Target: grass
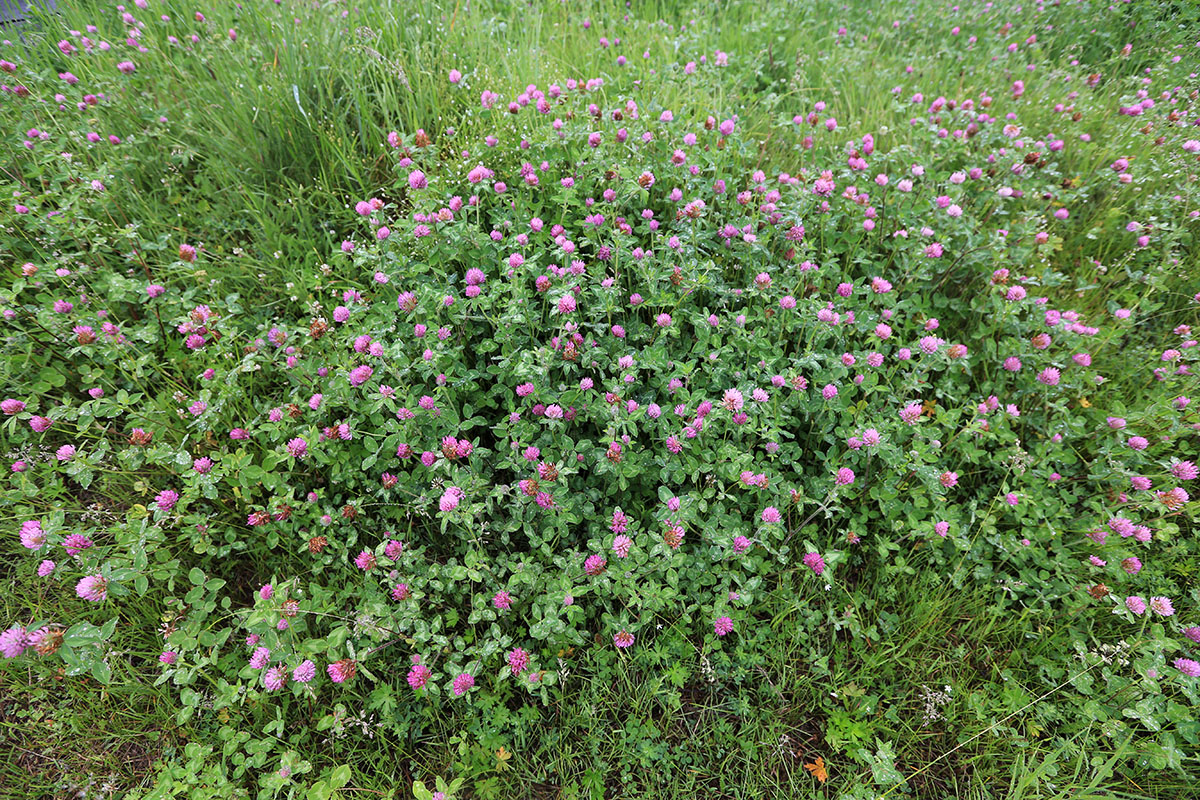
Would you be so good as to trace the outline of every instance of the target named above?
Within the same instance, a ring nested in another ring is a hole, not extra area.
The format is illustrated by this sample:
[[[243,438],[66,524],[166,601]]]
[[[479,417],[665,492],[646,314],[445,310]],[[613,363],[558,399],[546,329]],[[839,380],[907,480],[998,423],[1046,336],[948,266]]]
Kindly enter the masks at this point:
[[[614,796],[825,797],[802,766],[823,754],[834,779],[844,762],[837,751],[893,743],[903,786],[887,796],[979,798],[1189,797],[1191,784],[1168,773],[1145,774],[1126,758],[1105,759],[1092,754],[1106,751],[1100,724],[1068,744],[1045,736],[1057,721],[1056,695],[1072,688],[1049,667],[1079,636],[1069,616],[999,610],[986,587],[953,597],[928,580],[901,588],[883,583],[814,634],[811,607],[798,585],[785,580],[771,595],[768,643],[755,670],[715,678],[709,654],[697,652],[692,660],[674,661],[665,652],[630,670],[611,663],[619,655],[596,649],[563,659],[571,701],[548,707],[494,708],[497,731],[519,718],[529,723],[524,737],[474,738],[449,718],[425,720],[406,741],[379,729],[372,738],[330,740],[305,757],[329,763],[359,763],[370,780],[362,789],[386,793],[422,774],[471,775],[477,797],[594,798]],[[8,797],[59,797],[77,789],[111,796],[149,785],[153,762],[213,734],[215,721],[176,726],[177,702],[163,686],[153,686],[155,643],[147,634],[158,622],[147,603],[124,615],[116,662],[124,666],[108,689],[86,679],[49,679],[6,673],[0,723],[15,755],[3,763],[0,784],[17,788]],[[939,691],[953,686],[945,704],[926,704],[924,689]],[[513,756],[503,762],[495,756],[502,746]],[[379,750],[392,754],[384,764],[377,761]],[[19,585],[6,597],[35,588]],[[1088,671],[1081,663],[1071,677]]]

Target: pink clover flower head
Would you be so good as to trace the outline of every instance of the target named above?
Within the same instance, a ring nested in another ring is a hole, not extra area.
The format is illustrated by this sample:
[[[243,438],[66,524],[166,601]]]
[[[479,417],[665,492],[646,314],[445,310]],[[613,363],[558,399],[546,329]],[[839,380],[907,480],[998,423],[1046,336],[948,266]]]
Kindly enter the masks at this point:
[[[355,565],[361,570],[365,571],[369,571],[376,566],[377,560],[374,554],[369,549],[363,549],[356,557],[354,561]]]
[[[913,402],[903,407],[900,412],[900,416],[902,421],[909,425],[913,425],[920,419],[922,412],[921,404]]]
[[[20,532],[20,539],[23,546],[28,549],[34,550],[38,550],[46,544],[47,538],[43,530],[39,520],[29,520],[22,524]]]
[[[1056,386],[1060,381],[1060,371],[1056,368],[1052,367],[1048,367],[1039,372],[1036,377],[1037,381],[1048,386]]]
[[[457,508],[461,501],[465,496],[465,492],[458,487],[452,486],[447,488],[439,501],[439,507],[442,512],[450,512]]]
[[[306,659],[295,668],[292,673],[292,679],[299,683],[309,683],[316,677],[316,667],[313,661]]]
[[[412,666],[407,675],[407,682],[413,690],[424,688],[432,676],[431,670],[423,664],[417,663]]]
[[[249,666],[255,669],[262,669],[269,663],[271,654],[269,649],[265,647],[258,647],[253,653],[249,662]]]
[[[1157,615],[1166,617],[1174,615],[1175,610],[1170,599],[1162,596],[1155,596],[1150,599],[1149,604],[1150,609]]]
[[[93,542],[82,534],[75,533],[67,536],[64,540],[62,544],[68,555],[74,556],[86,549],[93,546]]]
[[[1200,662],[1191,659],[1183,658],[1178,658],[1174,660],[1173,665],[1178,671],[1190,677],[1200,677]]]
[[[23,653],[29,645],[29,638],[25,629],[19,626],[15,626],[0,633],[0,654],[8,659],[15,658]]]
[[[1172,464],[1171,468],[1171,472],[1174,477],[1180,480],[1194,480],[1200,475],[1200,471],[1194,463],[1190,461],[1177,461]]]
[[[76,590],[77,596],[91,602],[103,602],[107,597],[107,579],[100,575],[90,575],[84,577],[77,583]]]
[[[470,674],[464,672],[455,677],[452,685],[454,696],[461,696],[470,690],[475,684],[475,678]]]
[[[590,576],[595,576],[600,574],[605,570],[607,562],[605,558],[599,554],[593,554],[586,559],[584,565],[585,573]]]
[[[6,415],[12,416],[23,412],[27,405],[22,401],[10,398],[0,401],[0,410]]]
[[[332,681],[336,683],[343,683],[353,678],[357,670],[357,664],[353,659],[346,658],[328,665],[326,669],[327,673]]]
[[[268,690],[273,691],[280,689],[286,682],[288,673],[284,667],[277,665],[267,670],[264,675],[263,680],[264,685]]]
[[[506,661],[513,675],[518,675],[525,671],[528,667],[529,661],[529,654],[523,649],[518,647],[510,651],[506,657]]]
[[[624,534],[620,534],[615,537],[613,541],[612,550],[618,557],[623,559],[628,557],[633,543],[633,540],[628,536]]]

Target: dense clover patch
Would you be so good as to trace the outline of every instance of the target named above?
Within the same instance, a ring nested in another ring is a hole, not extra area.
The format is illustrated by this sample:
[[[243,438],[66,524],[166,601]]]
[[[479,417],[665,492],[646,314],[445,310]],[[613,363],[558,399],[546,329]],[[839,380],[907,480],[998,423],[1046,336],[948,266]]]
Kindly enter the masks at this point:
[[[124,607],[152,597],[162,615],[158,681],[178,688],[180,725],[210,713],[269,706],[268,734],[309,723],[323,736],[346,735],[345,701],[373,710],[387,729],[407,737],[437,715],[556,704],[569,694],[578,658],[636,671],[669,653],[699,654],[704,680],[742,686],[763,670],[770,637],[842,636],[875,648],[904,627],[884,606],[908,584],[985,600],[998,613],[1045,621],[1067,614],[1095,627],[1042,676],[1077,690],[1075,715],[1140,722],[1152,765],[1178,767],[1177,740],[1197,744],[1197,725],[1182,705],[1200,701],[1194,523],[1197,465],[1195,222],[1195,94],[1180,84],[1187,72],[1157,52],[1153,79],[1126,74],[1114,125],[1135,159],[1107,149],[1073,111],[1100,83],[1084,75],[1039,89],[1051,102],[1033,106],[1017,66],[968,92],[904,73],[870,126],[832,91],[798,90],[749,136],[739,110],[704,89],[750,80],[752,55],[709,50],[661,69],[696,91],[668,106],[616,65],[511,92],[466,64],[449,71],[447,92],[470,130],[394,130],[379,144],[388,178],[336,222],[340,244],[298,285],[217,291],[240,256],[173,231],[112,218],[100,147],[125,148],[141,129],[86,130],[107,105],[134,104],[146,72],[134,46],[98,47],[93,32],[63,38],[58,79],[12,61],[5,114],[40,120],[24,142],[26,171],[1,219],[20,259],[3,295],[9,377],[3,402],[14,569],[63,598],[79,617],[6,619],[0,655],[35,668],[112,680],[110,641]],[[885,786],[903,781],[890,749],[837,706],[823,737]],[[1014,54],[1037,43],[994,30],[1005,20],[976,9],[970,45]],[[273,791],[312,767],[290,750],[262,784]],[[927,725],[956,698],[922,687]],[[786,141],[767,163],[761,133]]]

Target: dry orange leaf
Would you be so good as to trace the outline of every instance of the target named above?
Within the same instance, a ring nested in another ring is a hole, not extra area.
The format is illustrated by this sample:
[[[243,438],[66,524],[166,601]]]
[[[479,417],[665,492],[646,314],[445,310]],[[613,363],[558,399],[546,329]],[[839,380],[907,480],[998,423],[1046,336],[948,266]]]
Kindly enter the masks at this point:
[[[828,773],[822,757],[817,757],[814,763],[804,764],[804,768],[809,771],[817,778],[820,783],[825,783],[828,777]]]

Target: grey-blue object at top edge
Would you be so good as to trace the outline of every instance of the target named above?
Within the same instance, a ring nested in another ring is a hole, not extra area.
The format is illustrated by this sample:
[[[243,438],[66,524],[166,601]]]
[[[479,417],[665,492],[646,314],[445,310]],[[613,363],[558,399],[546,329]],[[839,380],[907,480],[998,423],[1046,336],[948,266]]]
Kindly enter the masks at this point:
[[[0,0],[0,25],[18,22],[24,22],[39,11],[50,13],[57,11],[57,5],[55,0]]]

